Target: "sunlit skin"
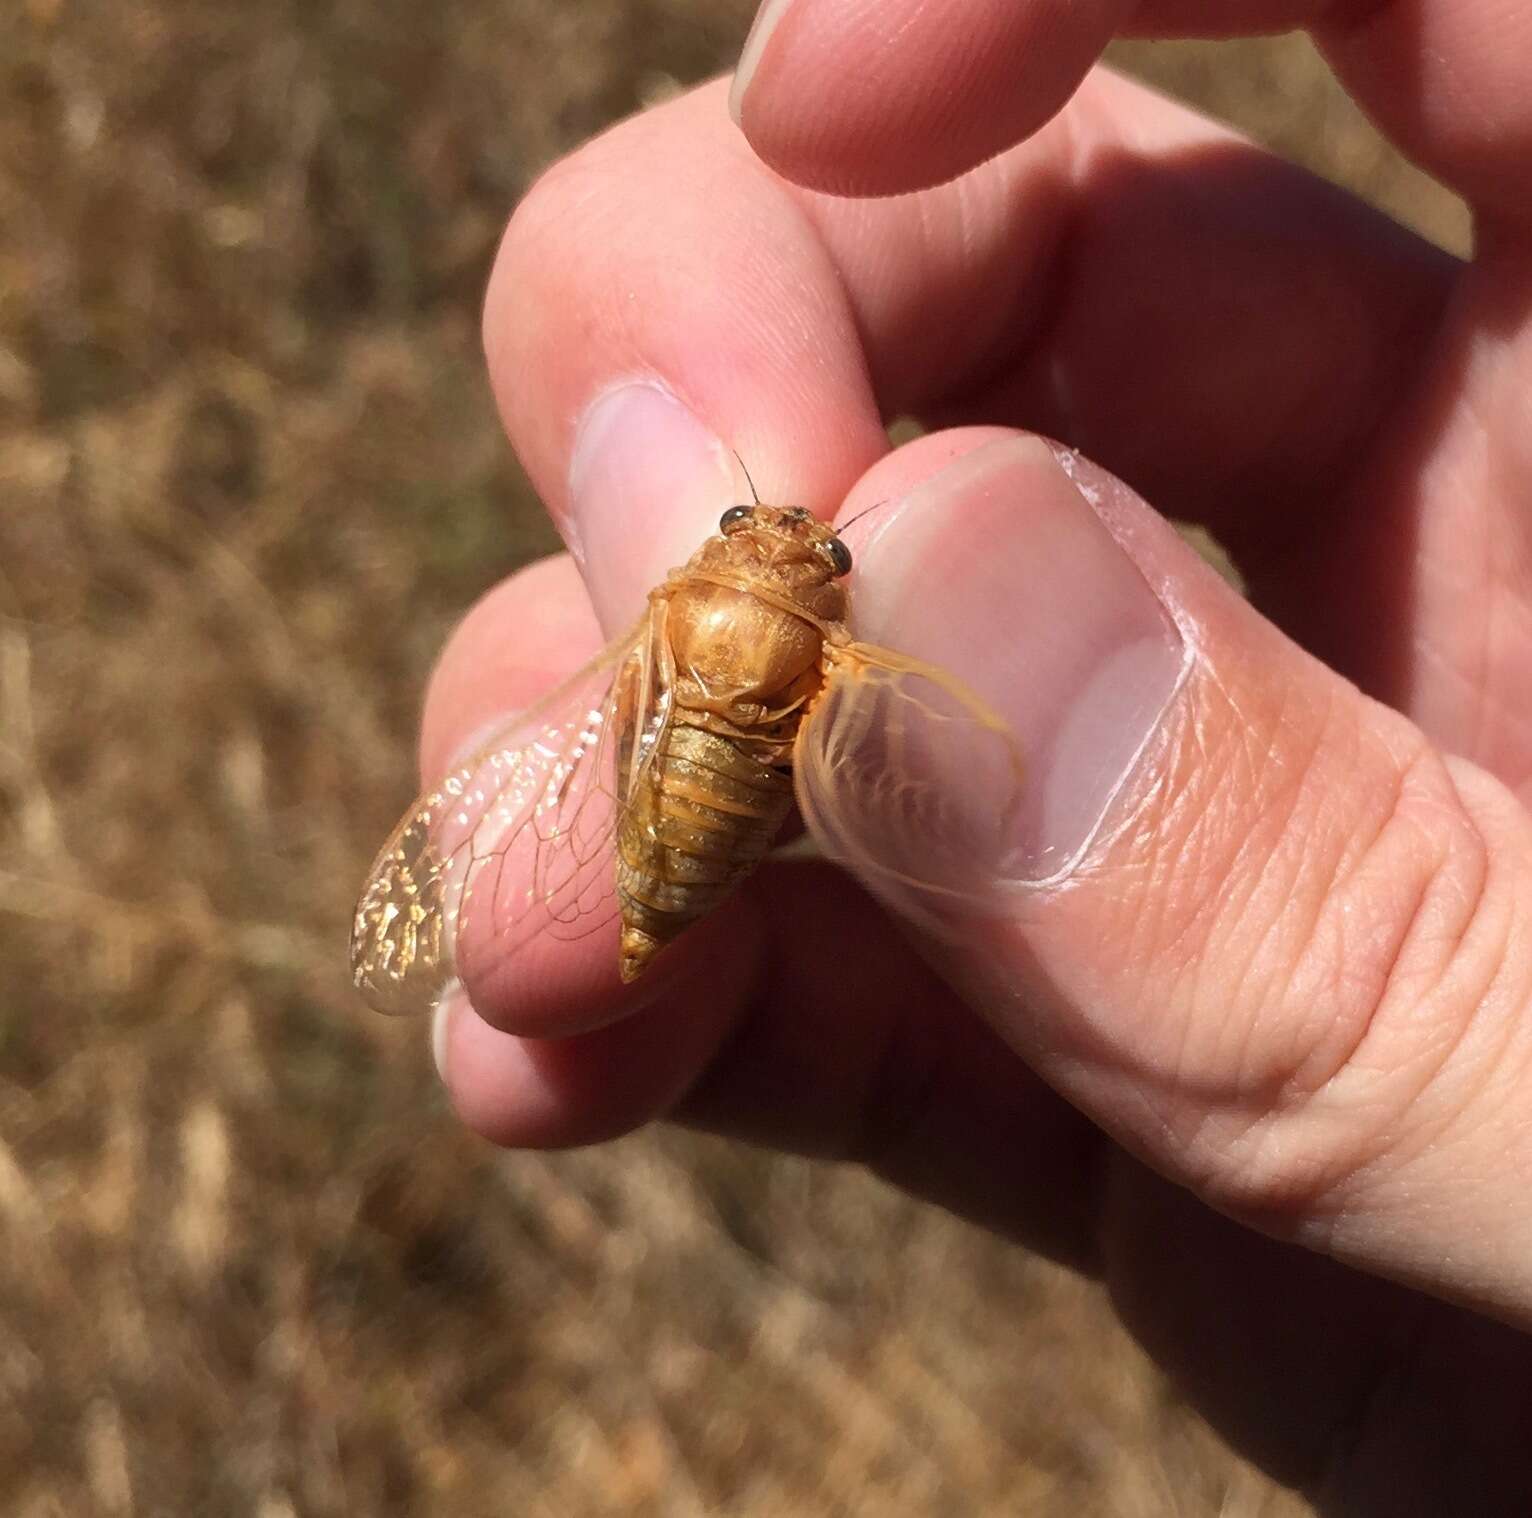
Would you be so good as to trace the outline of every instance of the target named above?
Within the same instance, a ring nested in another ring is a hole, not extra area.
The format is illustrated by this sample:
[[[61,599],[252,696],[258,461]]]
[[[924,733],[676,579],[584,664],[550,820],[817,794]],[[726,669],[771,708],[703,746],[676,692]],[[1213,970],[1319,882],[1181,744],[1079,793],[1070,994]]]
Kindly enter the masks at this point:
[[[1028,546],[1071,535],[1082,507],[1020,427],[1064,437],[1095,461],[1075,471],[1195,657],[1084,866],[933,967],[878,904],[826,868],[771,864],[624,991],[575,977],[489,984],[441,1018],[437,1043],[452,1101],[470,1127],[510,1146],[593,1142],[666,1116],[798,1150],[863,1159],[897,1182],[1104,1276],[1127,1321],[1226,1434],[1336,1514],[1528,1511],[1531,1130],[1532,584],[1525,547],[1532,334],[1526,143],[1532,136],[1532,12],[1479,0],[1338,6],[1326,0],[1153,0],[1130,9],[1138,33],[1253,32],[1308,23],[1371,119],[1474,206],[1477,254],[1460,264],[1326,186],[1092,63],[1130,7],[1020,0],[857,6],[793,0],[758,53],[735,129],[716,84],[631,120],[550,172],[515,214],[486,304],[486,347],[510,441],[578,556],[531,569],[484,600],[446,651],[425,716],[425,771],[438,774],[472,732],[551,685],[640,612],[646,595],[715,524],[728,447],[739,449],[767,498],[803,501],[827,519],[930,488],[934,512],[952,506],[943,471],[983,448],[1004,447],[1006,511],[964,495],[986,532],[941,535],[920,576],[900,545],[920,524],[908,513],[858,557],[858,633],[905,650],[942,620],[970,684],[1023,667],[1062,684],[1047,624],[1018,650],[1006,628],[1046,602],[1054,627],[1097,614],[1105,598]],[[586,458],[598,398],[632,380],[659,385],[697,422],[658,425]],[[1168,514],[1209,523],[1240,559],[1254,605],[1234,598],[1108,469]],[[890,454],[883,421],[903,413],[942,429]]]

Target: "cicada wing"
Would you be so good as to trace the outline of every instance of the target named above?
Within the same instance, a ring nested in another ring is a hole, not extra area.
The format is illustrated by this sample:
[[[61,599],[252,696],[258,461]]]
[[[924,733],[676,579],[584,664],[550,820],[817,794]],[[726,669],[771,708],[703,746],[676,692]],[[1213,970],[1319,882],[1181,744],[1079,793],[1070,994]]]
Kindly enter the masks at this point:
[[[356,909],[351,946],[353,982],[370,1005],[384,1014],[427,1011],[458,973],[466,953],[505,958],[546,935],[582,938],[615,919],[613,837],[636,772],[649,762],[668,715],[670,692],[654,687],[649,618],[493,736],[473,757],[415,800],[374,862]]]
[[[936,668],[870,644],[827,649],[827,684],[801,727],[793,758],[799,810],[822,851],[853,872],[903,916],[937,933],[972,906],[1003,872],[1023,787],[1020,747],[1007,724],[959,680]]]

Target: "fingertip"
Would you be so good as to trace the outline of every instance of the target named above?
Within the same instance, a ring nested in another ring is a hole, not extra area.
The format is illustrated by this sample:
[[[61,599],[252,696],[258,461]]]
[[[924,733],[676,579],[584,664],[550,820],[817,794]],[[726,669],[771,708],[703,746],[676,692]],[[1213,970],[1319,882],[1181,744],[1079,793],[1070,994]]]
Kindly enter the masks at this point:
[[[809,0],[768,0],[747,42],[731,95],[731,110],[758,154],[781,175],[812,190],[851,195],[890,195],[922,189],[950,180],[1027,137],[1060,110],[1097,58],[1127,7],[1126,0],[1041,0],[998,6],[987,0],[955,0],[936,8],[917,0],[890,0],[879,6],[835,5]]]
[[[438,1020],[445,1033],[440,1063],[452,1108],[466,1128],[490,1142],[503,1147],[556,1147],[565,1142],[578,1143],[585,1132],[594,1130],[549,1085],[533,1056],[534,1044],[490,1027],[465,1000],[448,1007]]]
[[[589,1145],[622,1136],[670,1112],[705,1070],[745,1004],[745,989],[758,959],[759,927],[746,921],[734,935],[714,934],[715,941],[675,960],[676,972],[669,980],[661,978],[646,1004],[628,1006],[613,1022],[566,1036],[525,1037],[492,1025],[465,1000],[453,1002],[445,1018],[444,1045],[439,1060],[454,1110],[469,1130],[502,1147],[543,1149]]]

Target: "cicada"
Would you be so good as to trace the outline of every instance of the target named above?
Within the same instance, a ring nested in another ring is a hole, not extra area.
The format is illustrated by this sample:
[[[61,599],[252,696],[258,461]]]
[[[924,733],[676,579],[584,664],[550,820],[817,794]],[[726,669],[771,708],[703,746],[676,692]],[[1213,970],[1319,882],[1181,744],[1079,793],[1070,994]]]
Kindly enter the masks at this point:
[[[1020,762],[1009,730],[982,700],[945,672],[851,636],[847,582],[852,556],[843,538],[804,508],[732,506],[692,559],[651,592],[640,623],[413,803],[380,852],[356,908],[352,942],[353,982],[371,1006],[388,1013],[429,1009],[453,978],[533,952],[536,944],[608,934],[623,981],[639,977],[661,949],[716,906],[766,857],[795,804],[819,848],[892,896],[907,916],[935,918],[996,847],[1019,786]],[[986,801],[977,814],[932,777],[942,772],[980,779]]]

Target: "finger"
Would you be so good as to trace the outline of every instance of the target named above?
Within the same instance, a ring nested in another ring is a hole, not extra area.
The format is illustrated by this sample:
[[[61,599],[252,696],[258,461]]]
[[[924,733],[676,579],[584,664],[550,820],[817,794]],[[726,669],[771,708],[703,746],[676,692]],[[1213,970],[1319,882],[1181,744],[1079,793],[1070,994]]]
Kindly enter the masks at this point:
[[[839,194],[894,194],[928,187],[954,177],[1030,135],[1060,110],[1132,7],[1131,0],[1030,0],[1017,4],[995,4],[990,0],[955,0],[938,7],[907,0],[866,7],[802,0],[766,0],[748,37],[731,90],[731,111],[763,159],[785,176],[807,187]]]
[[[712,530],[723,508],[752,498],[740,459],[766,500],[802,499],[826,508],[887,445],[849,301],[820,238],[729,130],[716,89],[707,105],[693,97],[648,113],[589,145],[544,178],[516,211],[496,262],[486,303],[485,342],[494,387],[512,442],[581,567],[602,624],[611,632],[635,615],[648,591]]]
[[[1031,800],[970,883],[978,904],[951,922],[939,963],[970,1000],[1065,1095],[1159,1168],[1238,1218],[1382,1272],[1532,1318],[1532,1283],[1519,1176],[1532,1159],[1532,824],[1511,795],[1481,770],[1436,753],[1415,728],[1302,653],[1240,599],[1122,485],[1032,438],[931,437],[900,451],[863,482],[845,508],[895,495],[873,537],[858,546],[860,632],[952,669],[1009,719],[1028,753]],[[830,777],[814,809],[833,823],[827,846],[869,879],[895,911],[929,906],[876,869],[892,842],[862,798],[834,793],[835,756],[818,755],[812,770]],[[939,753],[927,781],[963,812],[982,805],[966,755]],[[862,819],[860,830],[836,836],[834,819]]]
[[[1337,192],[1242,145],[1223,130],[1126,82],[1102,75],[1080,94],[1065,122],[956,187],[869,207],[800,194],[763,168],[726,119],[720,90],[710,87],[629,122],[587,147],[538,185],[512,221],[492,279],[484,330],[498,397],[511,439],[581,564],[609,632],[634,615],[646,592],[749,488],[732,455],[738,451],[763,498],[829,510],[885,446],[882,416],[961,405],[1057,429],[1156,490],[1163,504],[1185,514],[1277,513],[1290,537],[1298,510],[1320,513],[1400,386],[1451,280],[1451,264]]]
[[[1357,7],[1334,0],[1249,0],[1234,6],[1210,0],[1017,0],[952,0],[937,8],[916,0],[892,0],[875,7],[849,7],[826,0],[772,0],[762,8],[742,56],[732,95],[737,118],[764,160],[796,183],[841,193],[886,194],[922,188],[964,172],[1029,135],[1060,110],[1116,31],[1159,36],[1229,36],[1311,26],[1354,94],[1406,152],[1480,207],[1525,221],[1532,114],[1524,86],[1524,62],[1532,36],[1532,18],[1495,0],[1420,0]]]
[[[683,955],[688,973],[670,975],[667,994],[649,996],[597,1026],[543,977],[519,985],[513,1003],[487,1002],[474,984],[445,998],[438,1010],[432,1039],[437,1062],[460,1119],[470,1128],[502,1146],[549,1148],[588,1144],[618,1137],[668,1112],[705,1067],[732,1025],[741,1001],[740,974],[755,959],[749,916],[735,908],[689,934]],[[503,1031],[507,1018],[547,1028],[543,1037]],[[495,1016],[495,1023],[479,1013],[480,1006]],[[571,1031],[558,1026],[557,1011]]]
[[[491,1027],[463,1000],[446,1004],[436,1035],[437,1061],[459,1117],[478,1134],[505,1146],[545,1148],[599,1142],[663,1117],[790,1152],[866,1163],[894,1183],[1083,1268],[1093,1266],[1101,1134],[1053,1094],[927,969],[868,899],[823,865],[772,865],[746,894],[733,927],[711,934],[712,947],[695,956],[702,967],[671,994],[617,1024],[565,1038],[528,1039]]]
[[[1419,0],[1358,9],[1315,1],[1315,36],[1343,82],[1382,129],[1405,154],[1467,199],[1484,221],[1504,221],[1525,231],[1529,217],[1529,165],[1532,161],[1532,104],[1526,89],[1526,60],[1532,51],[1532,16],[1522,6],[1504,7],[1495,0]]]

